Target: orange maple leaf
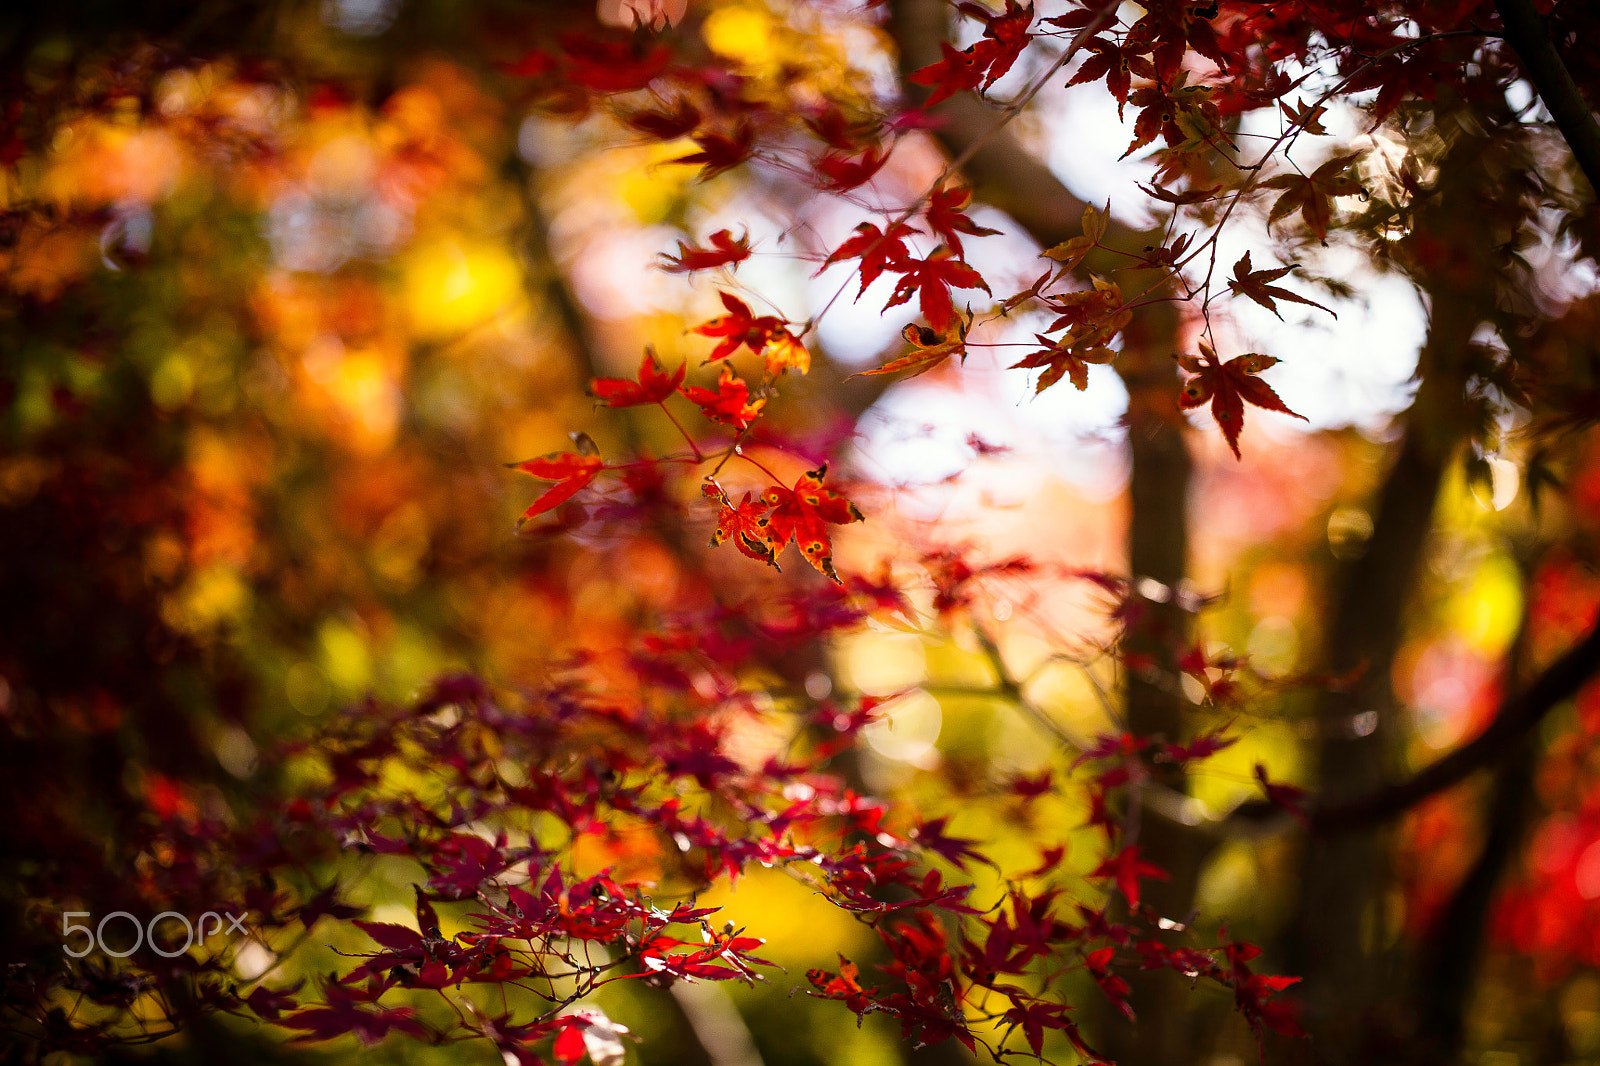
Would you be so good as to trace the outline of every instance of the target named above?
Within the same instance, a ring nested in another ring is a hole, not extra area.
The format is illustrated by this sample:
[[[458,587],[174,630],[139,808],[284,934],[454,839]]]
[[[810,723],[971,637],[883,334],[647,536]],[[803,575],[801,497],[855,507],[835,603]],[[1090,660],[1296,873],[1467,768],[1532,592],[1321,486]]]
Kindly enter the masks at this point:
[[[907,377],[914,377],[927,372],[942,364],[953,355],[959,354],[964,362],[966,353],[964,328],[954,336],[940,333],[929,327],[911,323],[903,328],[902,335],[913,347],[913,351],[878,367],[852,376],[871,376],[910,371]]]
[[[1066,375],[1079,392],[1088,389],[1088,364],[1110,364],[1116,355],[1111,348],[1095,343],[1083,344],[1074,341],[1071,334],[1058,342],[1040,334],[1035,334],[1036,338],[1045,348],[1026,357],[1011,368],[1045,368],[1037,384],[1036,394],[1053,385]]]
[[[719,513],[716,527],[708,544],[714,548],[731,539],[739,551],[747,556],[767,563],[777,569],[776,553],[768,538],[766,514],[770,507],[762,500],[752,501],[753,493],[747,492],[739,504],[733,504],[723,489],[715,481],[708,478],[701,486],[702,494],[719,503]]]

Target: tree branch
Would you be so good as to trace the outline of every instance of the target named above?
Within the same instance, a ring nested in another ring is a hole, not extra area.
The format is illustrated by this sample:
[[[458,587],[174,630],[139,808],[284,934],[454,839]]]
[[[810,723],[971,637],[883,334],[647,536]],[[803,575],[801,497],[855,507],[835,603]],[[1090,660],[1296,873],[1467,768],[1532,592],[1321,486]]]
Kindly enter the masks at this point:
[[[1422,800],[1460,782],[1478,770],[1494,765],[1517,751],[1517,741],[1537,726],[1553,709],[1571,697],[1600,670],[1600,625],[1595,626],[1521,693],[1503,703],[1490,725],[1477,737],[1406,780],[1359,797],[1318,808],[1309,813],[1313,832],[1339,833],[1372,825],[1410,809]]]
[[[1518,742],[1539,725],[1550,712],[1574,695],[1600,671],[1600,623],[1595,624],[1576,644],[1547,668],[1527,689],[1503,702],[1489,726],[1473,739],[1409,778],[1348,799],[1311,805],[1306,812],[1311,832],[1321,835],[1334,835],[1367,828],[1408,811],[1423,800],[1462,781],[1475,772],[1500,764],[1519,750]],[[1286,811],[1259,799],[1238,806],[1219,823],[1224,836],[1259,835],[1268,824],[1275,823],[1287,828],[1291,823]]]
[[[1551,39],[1547,20],[1539,14],[1531,0],[1495,0],[1504,27],[1505,39],[1513,49],[1593,189],[1600,194],[1600,125],[1586,103]]]

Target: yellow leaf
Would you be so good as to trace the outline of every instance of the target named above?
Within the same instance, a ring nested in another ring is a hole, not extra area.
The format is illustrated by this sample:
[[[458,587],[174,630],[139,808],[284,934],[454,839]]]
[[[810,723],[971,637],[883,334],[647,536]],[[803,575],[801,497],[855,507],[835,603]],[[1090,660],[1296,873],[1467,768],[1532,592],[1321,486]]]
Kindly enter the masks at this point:
[[[792,367],[803,375],[809,372],[811,355],[805,345],[785,329],[779,329],[770,336],[761,353],[765,361],[768,373],[775,376]]]

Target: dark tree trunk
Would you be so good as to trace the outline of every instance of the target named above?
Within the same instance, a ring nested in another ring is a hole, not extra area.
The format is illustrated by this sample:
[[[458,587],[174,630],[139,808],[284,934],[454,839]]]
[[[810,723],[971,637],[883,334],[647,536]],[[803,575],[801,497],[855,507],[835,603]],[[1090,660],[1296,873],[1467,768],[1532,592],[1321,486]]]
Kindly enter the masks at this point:
[[[1417,581],[1445,473],[1470,434],[1467,387],[1473,369],[1472,336],[1492,305],[1492,294],[1482,290],[1494,273],[1474,267],[1492,254],[1480,233],[1465,232],[1458,219],[1474,211],[1482,175],[1472,162],[1479,142],[1462,136],[1439,165],[1443,180],[1417,212],[1415,234],[1450,247],[1441,268],[1419,272],[1429,304],[1428,334],[1418,362],[1419,389],[1402,422],[1404,436],[1372,508],[1374,529],[1363,553],[1337,570],[1322,642],[1321,668],[1336,674],[1361,673],[1358,682],[1341,690],[1325,690],[1318,696],[1313,764],[1324,804],[1372,792],[1394,777],[1399,727],[1391,684],[1392,665],[1401,642],[1406,607]],[[1293,915],[1285,938],[1284,967],[1305,979],[1300,990],[1314,1061],[1335,1064],[1362,1062],[1409,1041],[1412,1021],[1403,1015],[1405,951],[1391,943],[1389,831],[1382,826],[1338,834],[1314,834],[1306,841]]]

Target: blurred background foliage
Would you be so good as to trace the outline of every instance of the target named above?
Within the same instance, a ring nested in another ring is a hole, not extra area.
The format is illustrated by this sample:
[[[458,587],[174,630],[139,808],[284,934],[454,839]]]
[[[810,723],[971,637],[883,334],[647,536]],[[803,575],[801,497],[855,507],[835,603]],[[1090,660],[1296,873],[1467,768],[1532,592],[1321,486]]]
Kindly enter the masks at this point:
[[[748,559],[702,552],[706,521],[631,535],[512,535],[531,490],[501,467],[588,432],[607,455],[671,448],[670,427],[594,407],[587,380],[631,371],[645,343],[671,365],[707,350],[684,330],[717,312],[714,288],[651,270],[653,256],[729,221],[800,251],[754,257],[743,274],[803,318],[827,298],[810,280],[822,230],[843,232],[799,175],[760,170],[693,182],[695,169],[669,163],[690,145],[645,143],[612,117],[529,103],[504,67],[559,30],[622,17],[602,4],[357,0],[233,5],[64,3],[4,16],[5,111],[0,129],[0,715],[8,723],[4,941],[33,945],[30,879],[48,859],[120,848],[137,868],[149,813],[246,811],[252,799],[316,781],[315,766],[270,761],[269,751],[362,699],[406,700],[438,674],[467,670],[509,687],[552,670],[580,648],[603,662],[711,580],[763,588]],[[773,405],[774,430],[817,450],[843,444],[871,520],[841,539],[841,570],[890,573],[911,584],[922,625],[879,622],[814,656],[745,679],[765,699],[895,693],[910,688],[858,755],[861,786],[952,817],[951,834],[983,840],[1006,868],[1025,868],[1043,843],[1067,844],[1066,881],[1099,861],[1073,799],[1022,800],[1003,783],[1068,767],[1072,757],[1035,719],[1084,742],[1114,725],[1104,710],[1119,688],[1105,597],[1069,573],[991,574],[955,610],[935,610],[943,549],[961,542],[992,563],[1024,554],[1043,566],[1125,573],[1127,503],[1115,438],[1041,447],[1014,433],[1009,456],[981,447],[944,448],[899,446],[929,436],[878,384],[843,380],[862,356],[829,350],[826,333],[814,376]],[[1257,793],[1252,767],[1301,780],[1312,696],[1294,677],[1315,670],[1331,571],[1364,548],[1387,439],[1378,426],[1302,436],[1266,427],[1238,464],[1214,437],[1197,438],[1190,594],[1211,596],[1198,619],[1201,646],[1250,657],[1247,700],[1197,715],[1196,732],[1230,723],[1243,740],[1210,762],[1190,801],[1217,813]],[[1600,592],[1589,553],[1600,516],[1600,464],[1586,439],[1568,471],[1569,490],[1534,509],[1510,462],[1450,480],[1441,499],[1391,680],[1409,719],[1395,770],[1423,765],[1485,724],[1505,686],[1508,655],[1528,677],[1587,627]],[[1600,1061],[1600,804],[1593,789],[1600,700],[1589,696],[1544,727],[1533,802],[1539,809],[1469,1013],[1469,1049],[1483,1063]],[[766,870],[713,898],[790,972],[760,986],[655,992],[626,981],[607,990],[604,1009],[634,1030],[643,1063],[893,1066],[908,1059],[889,1025],[789,992],[804,970],[875,950],[869,933],[796,882]],[[878,93],[895,77],[885,32],[860,19],[827,20],[827,4],[776,14],[758,0],[712,0],[672,31],[721,56],[784,108],[813,80]],[[1375,944],[1422,936],[1479,851],[1479,786],[1470,783],[1414,811],[1395,835],[1396,885],[1370,932]],[[1196,899],[1203,925],[1270,943],[1290,910],[1300,866],[1291,840],[1229,841],[1204,866]],[[230,1019],[136,1056],[190,1061],[345,1058],[352,1050],[292,1051]],[[1015,397],[956,367],[907,386],[912,408],[951,393],[1005,423]],[[1209,1066],[1242,1066],[1254,1053],[1248,1032],[1221,1001],[1197,1004]],[[380,920],[405,920],[413,874],[367,863],[350,893]],[[361,1053],[369,1061],[451,1061],[468,1053],[394,1040]],[[327,972],[338,957],[309,943],[287,975]],[[900,179],[913,188],[937,163],[910,146]],[[1207,702],[1201,679],[1183,678],[1190,700]]]

